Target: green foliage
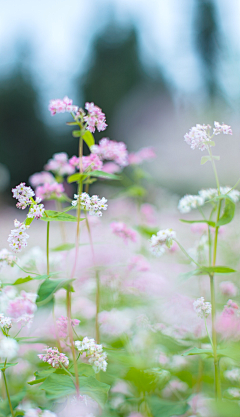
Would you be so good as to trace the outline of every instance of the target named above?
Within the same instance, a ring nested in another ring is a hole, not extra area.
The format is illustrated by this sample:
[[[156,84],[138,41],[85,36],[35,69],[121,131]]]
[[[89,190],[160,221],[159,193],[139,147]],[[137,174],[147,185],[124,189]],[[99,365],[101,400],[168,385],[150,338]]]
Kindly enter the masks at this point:
[[[183,401],[173,402],[172,402],[153,396],[148,399],[148,402],[150,406],[150,408],[153,414],[153,417],[169,417],[181,415],[185,414],[189,407],[187,403]]]
[[[235,204],[232,200],[231,198],[226,196],[225,200],[225,204],[223,213],[218,222],[217,221],[217,226],[222,226],[227,224],[231,222],[234,217],[235,211]]]
[[[159,228],[155,227],[151,227],[139,225],[135,227],[138,232],[143,236],[147,238],[151,238],[153,234],[157,234],[157,233],[159,230]]]
[[[204,354],[210,356],[214,355],[213,354],[212,349],[202,349],[195,347],[193,348],[192,348],[182,354],[182,356],[184,356],[199,355]]]
[[[95,143],[94,137],[92,133],[91,132],[87,130],[84,134],[83,137],[83,139],[89,148],[90,149]]]
[[[191,220],[179,219],[181,222],[186,223],[192,224],[199,223],[204,223],[210,225],[208,226],[214,227],[216,226],[215,222],[207,220]]]
[[[42,306],[48,303],[53,299],[54,295],[58,290],[63,288],[66,289],[70,286],[72,292],[74,290],[73,289],[71,285],[74,280],[73,279],[65,280],[54,280],[46,279],[40,286],[38,290],[37,307]]]
[[[46,215],[42,217],[41,216],[41,220],[49,222],[52,221],[73,222],[77,222],[77,218],[76,217],[71,215],[64,212],[60,212],[51,210],[47,210],[45,211]],[[84,220],[85,219],[80,219],[80,221]]]
[[[12,395],[11,398],[11,402],[13,409],[15,409],[23,399],[25,397],[26,393],[25,391],[22,391],[15,395]],[[9,403],[8,404],[8,399],[6,399],[0,402],[0,417],[5,416],[5,417],[9,416],[10,412]]]
[[[5,363],[7,364],[3,363],[0,363],[0,371],[4,371],[8,368],[16,365],[19,363]]]
[[[211,161],[211,157],[208,155],[204,156],[202,156],[201,161],[201,165],[204,165],[206,162]],[[212,156],[212,158],[216,160],[220,160],[220,156]],[[215,144],[213,145],[211,146],[213,146],[216,144],[212,141],[210,142]]]
[[[40,275],[35,275],[37,276],[31,277],[30,275],[26,277],[22,278],[18,278],[12,285],[20,285],[33,280],[39,280],[46,279],[54,275],[58,274],[58,272],[52,272],[52,273]]]
[[[107,173],[103,171],[95,170],[96,171],[92,171],[81,173],[76,173],[72,175],[67,178],[68,183],[83,181],[87,178],[90,177],[94,177],[102,179],[116,180],[120,180],[122,178],[118,175]]]

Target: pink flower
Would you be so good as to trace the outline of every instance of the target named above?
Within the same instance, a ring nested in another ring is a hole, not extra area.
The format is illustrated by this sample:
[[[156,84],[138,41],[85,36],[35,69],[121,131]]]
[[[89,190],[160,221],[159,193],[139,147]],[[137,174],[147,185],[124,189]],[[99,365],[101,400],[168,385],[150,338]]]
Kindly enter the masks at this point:
[[[129,240],[133,242],[136,242],[137,238],[137,234],[134,230],[127,227],[125,223],[121,222],[112,222],[111,225],[112,232],[116,235],[122,238],[126,244],[128,241]]]
[[[86,108],[88,112],[88,116],[84,116],[84,120],[87,125],[87,129],[94,134],[96,127],[99,132],[105,130],[107,126],[106,122],[106,118],[105,115],[100,108],[93,103],[94,102],[90,103],[86,102],[85,104],[85,108]]]
[[[47,183],[51,184],[51,183],[55,182],[55,178],[54,177],[50,172],[42,171],[43,172],[33,174],[29,179],[30,184],[34,187]]]
[[[32,293],[28,293],[24,291],[21,291],[20,296],[17,297],[9,302],[7,310],[7,314],[11,317],[15,319],[19,319],[22,316],[29,315],[33,315],[35,312],[37,308],[35,303],[37,296],[36,294]]]
[[[73,174],[75,170],[73,166],[69,163],[68,159],[68,155],[64,152],[60,152],[62,153],[55,153],[53,156],[44,167],[45,170],[54,172],[56,174],[61,176],[65,175],[69,175]]]
[[[61,364],[65,367],[67,368],[69,364],[69,361],[65,354],[59,352],[57,348],[56,347],[52,348],[50,346],[43,350],[43,351],[47,352],[43,354],[39,354],[38,356],[43,362],[47,362],[49,364],[54,368],[60,368],[61,366]]]
[[[220,333],[223,339],[240,340],[240,323],[239,308],[237,304],[231,300],[229,300],[223,311],[216,321],[216,329],[218,333]]]
[[[52,183],[46,183],[43,185],[37,187],[35,191],[36,191],[36,196],[40,198],[41,198],[41,200],[49,199],[57,197],[61,197],[64,192],[64,188],[63,185],[56,182]]]
[[[68,334],[68,318],[63,316],[60,316],[56,321],[58,332],[59,337],[64,338],[66,338]],[[80,321],[81,320],[73,319],[72,318],[71,323],[72,327],[79,325]]]
[[[154,206],[151,205],[147,203],[143,204],[142,203],[140,210],[141,214],[144,218],[144,222],[145,221],[150,224],[152,224],[156,223],[156,212]]]
[[[219,285],[220,291],[221,291],[223,295],[230,296],[236,297],[235,296],[237,295],[238,291],[238,290],[234,283],[233,283],[229,281],[224,281]]]
[[[150,267],[150,265],[149,263],[143,255],[136,255],[132,257],[128,266],[129,270],[131,270],[135,268],[137,271],[146,272],[144,271],[149,271]]]
[[[99,143],[99,145],[93,145],[91,148],[91,152],[97,154],[101,160],[110,160],[115,161],[119,166],[124,167],[128,165],[128,154],[125,143],[121,142],[112,141],[107,138],[102,138]]]
[[[90,155],[82,157],[82,164],[83,170],[84,172],[87,168],[88,169],[92,171],[97,170],[102,170],[103,163],[99,158],[97,154],[93,154],[91,153]],[[70,165],[78,169],[80,168],[80,162],[78,157],[74,156],[69,160]]]
[[[113,162],[108,162],[103,165],[102,170],[103,171],[107,173],[113,174],[118,172],[122,169],[118,165]]]
[[[136,165],[140,164],[145,160],[151,159],[156,157],[156,155],[152,147],[147,147],[140,149],[138,152],[129,154],[128,159],[129,165]]]
[[[56,114],[57,113],[72,112],[74,113],[78,111],[78,106],[72,105],[73,100],[69,99],[66,95],[63,99],[64,100],[58,99],[50,100],[49,106],[48,108],[51,113],[52,116]]]

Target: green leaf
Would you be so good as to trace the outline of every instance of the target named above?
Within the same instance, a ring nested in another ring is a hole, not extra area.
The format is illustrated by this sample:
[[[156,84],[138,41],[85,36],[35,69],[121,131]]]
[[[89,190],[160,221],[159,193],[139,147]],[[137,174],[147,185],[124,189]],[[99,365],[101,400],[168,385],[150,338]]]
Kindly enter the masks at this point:
[[[66,124],[71,126],[78,125],[78,123],[76,122],[67,122]]]
[[[192,276],[201,275],[201,271],[200,269],[197,269],[184,273],[179,274],[179,281],[182,282],[183,282],[188,279],[192,277]]]
[[[76,130],[72,131],[73,138],[74,136],[76,138],[81,136],[82,134],[81,130]]]
[[[24,222],[26,226],[29,226],[32,222],[34,219],[35,218],[26,218],[25,222]]]
[[[152,397],[148,399],[148,400],[153,416],[154,417],[169,417],[181,415],[185,414],[189,407],[189,406],[186,402],[182,401],[172,402],[165,400],[161,399],[158,397]]]
[[[35,385],[44,382],[46,378],[50,375],[55,372],[55,369],[51,367],[50,368],[42,370],[43,371],[36,371],[34,374],[36,378],[36,379],[27,383],[30,385]]]
[[[27,392],[23,391],[15,395],[11,395],[11,403],[14,410],[23,399],[25,397],[26,393]],[[0,413],[3,413],[3,415],[8,416],[10,415],[10,410],[9,406],[8,399],[6,399],[0,402]]]
[[[49,222],[51,221],[55,221],[72,222],[76,222],[77,220],[77,218],[75,216],[62,212],[55,211],[51,210],[47,210],[44,212],[48,215],[46,216],[41,217],[41,220]],[[85,219],[80,219],[80,221],[84,220]]]
[[[240,410],[239,403],[234,401],[230,400],[223,399],[220,403],[216,402],[217,401],[212,402],[212,414],[213,416],[222,417],[240,417]]]
[[[202,156],[201,159],[201,165],[205,164],[206,162],[211,161],[211,159],[209,155],[205,156]]]
[[[50,250],[53,251],[57,251],[55,252],[61,251],[65,251],[73,249],[75,246],[74,242],[73,244],[71,243],[65,243],[67,244],[63,244],[52,249]]]
[[[146,192],[146,190],[142,187],[137,185],[133,185],[133,186],[127,188],[123,195],[125,195],[136,198],[143,197],[145,196]]]
[[[158,227],[151,227],[138,225],[134,228],[143,236],[147,238],[151,238],[153,234],[158,234],[156,233],[160,230],[159,229]]]
[[[215,142],[213,141],[209,141],[208,144],[213,147],[214,145],[215,147]]]
[[[52,399],[76,393],[76,389],[72,379],[68,375],[58,374],[54,373],[45,380],[41,386],[41,389],[45,390],[48,398]],[[97,381],[94,377],[90,376],[91,377],[80,377],[79,382],[81,393],[82,394],[88,395],[94,399],[103,408],[107,400],[108,393],[110,386],[104,383]]]
[[[214,156],[213,154],[212,158],[216,160],[220,160],[220,156]]]
[[[96,177],[104,179],[121,180],[121,176],[113,174],[108,173],[103,171],[97,170],[93,171],[86,172],[85,175],[93,177]]]
[[[84,134],[83,137],[83,139],[89,148],[95,144],[95,141],[93,136],[91,132],[87,130]]]
[[[230,197],[225,199],[225,204],[224,211],[222,215],[217,223],[217,226],[221,226],[230,223],[234,217],[235,211],[235,204]]]
[[[182,356],[198,355],[203,354],[211,355],[213,354],[212,349],[202,349],[195,347],[187,351],[182,354]]]
[[[206,267],[205,266],[200,269],[200,271],[210,274],[215,273],[232,273],[237,271],[233,269],[228,267],[222,266],[218,266]]]
[[[46,304],[51,301],[55,293],[60,289],[65,288],[65,289],[74,281],[73,279],[67,280],[54,280],[46,279],[40,286],[38,290],[38,296],[37,301],[36,303],[38,307]]]
[[[17,365],[19,363],[11,363],[3,364],[5,363],[0,363],[0,370],[3,371],[10,367]]]
[[[12,285],[20,285],[33,280],[44,280],[56,274],[58,274],[58,272],[54,272],[52,273],[41,275],[36,275],[35,277],[31,277],[30,275],[26,277],[17,279]]]
[[[199,223],[205,223],[212,227],[215,227],[216,226],[215,222],[206,220],[192,220],[178,219],[182,222],[190,224]]]

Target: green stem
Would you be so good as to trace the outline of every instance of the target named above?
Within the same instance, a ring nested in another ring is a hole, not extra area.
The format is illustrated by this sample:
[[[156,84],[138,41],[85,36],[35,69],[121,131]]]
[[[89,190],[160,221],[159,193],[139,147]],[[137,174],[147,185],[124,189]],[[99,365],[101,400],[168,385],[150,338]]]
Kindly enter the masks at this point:
[[[28,271],[27,271],[22,268],[15,262],[13,262],[17,267],[25,273],[28,274],[33,274],[39,276],[41,275],[39,274],[34,272]]]
[[[201,265],[197,262],[190,256],[179,242],[175,239],[173,239],[178,245],[187,258],[196,265],[200,268],[201,268]]]
[[[79,395],[79,384],[78,369],[77,364],[76,355],[73,337],[73,332],[71,322],[71,293],[69,289],[67,291],[67,297],[66,301],[67,307],[68,329],[69,336],[71,347],[72,354],[74,367],[75,377],[76,381],[75,383],[77,395]]]
[[[5,376],[5,371],[2,371],[4,383],[7,396],[10,410],[12,415],[12,417],[14,417],[14,413],[13,408],[12,406],[10,397],[8,389],[6,375]],[[6,361],[5,362],[6,364]]]
[[[206,321],[206,317],[204,315],[204,319],[205,327],[206,331],[211,344],[213,350],[213,342],[211,337],[209,333]]]
[[[46,249],[47,265],[47,275],[49,275],[49,270],[50,272],[49,267],[49,234],[50,222],[47,222],[47,236]]]
[[[72,375],[62,363],[60,363],[61,368],[64,369],[65,372],[70,376],[73,381],[75,386],[76,386],[75,381]]]
[[[217,172],[214,159],[213,160],[211,149],[212,148],[208,147],[208,150],[212,165],[214,173],[217,186],[218,194],[219,196],[220,194],[220,186]]]

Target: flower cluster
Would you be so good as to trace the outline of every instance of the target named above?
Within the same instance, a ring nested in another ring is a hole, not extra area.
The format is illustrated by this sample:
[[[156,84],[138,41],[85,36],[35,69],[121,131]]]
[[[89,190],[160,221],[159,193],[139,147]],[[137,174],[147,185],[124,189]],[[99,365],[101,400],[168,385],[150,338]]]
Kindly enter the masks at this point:
[[[178,206],[179,211],[182,213],[187,213],[194,209],[204,205],[207,202],[213,199],[218,196],[218,190],[216,189],[211,188],[206,190],[204,189],[199,191],[198,195],[186,195],[182,198],[180,200]],[[239,201],[240,199],[240,192],[227,186],[223,187],[220,187],[220,193],[221,195],[225,195],[227,194],[235,203]]]
[[[235,297],[237,295],[238,291],[238,290],[234,283],[233,283],[229,281],[224,281],[220,283],[219,287],[222,294],[227,296],[231,296]]]
[[[49,106],[48,108],[51,113],[52,117],[53,116],[57,113],[63,113],[65,112],[74,113],[78,111],[78,106],[72,104],[73,102],[73,100],[68,98],[66,95],[62,100],[60,99],[56,99],[50,100]]]
[[[65,175],[69,175],[73,174],[75,170],[74,168],[69,162],[67,153],[63,152],[59,153],[55,153],[53,156],[44,167],[45,171],[51,171],[57,175],[63,176]]]
[[[14,199],[15,197],[18,201],[19,202],[15,205],[19,208],[24,209],[29,205],[32,204],[32,198],[35,194],[31,187],[28,187],[24,184],[26,183],[20,183],[19,185],[12,189],[13,197]]]
[[[27,240],[30,236],[26,233],[26,229],[30,227],[14,219],[14,223],[15,229],[11,230],[11,232],[8,238],[9,245],[14,252],[21,252],[22,248],[26,247],[27,245]]]
[[[22,321],[26,323],[31,322],[32,318],[33,320],[33,315],[37,309],[36,304],[37,294],[33,293],[29,293],[24,291],[21,291],[20,295],[9,302],[7,309],[7,314],[18,322]]]
[[[45,210],[44,205],[42,204],[34,204],[30,209],[28,214],[27,217],[29,218],[33,218],[38,219],[42,217]]]
[[[103,113],[101,109],[92,102],[90,103],[86,102],[85,105],[86,110],[88,111],[88,115],[85,115],[84,118],[83,118],[87,125],[87,129],[94,134],[96,127],[99,132],[104,131],[107,127],[105,114]]]
[[[201,150],[202,151],[209,148],[209,147],[214,145],[211,141],[212,137],[212,136],[220,134],[220,133],[227,134],[232,134],[232,131],[230,126],[226,125],[221,125],[217,122],[213,122],[215,127],[213,130],[213,134],[211,137],[209,133],[211,126],[209,125],[202,125],[198,124],[190,129],[189,132],[184,135],[184,139],[186,142],[193,150],[197,148]]]
[[[91,152],[98,155],[101,160],[110,160],[115,161],[119,166],[124,167],[128,165],[128,154],[125,143],[121,142],[112,141],[107,138],[102,138],[99,143],[99,145],[93,145],[91,148]]]
[[[4,359],[8,358],[10,360],[16,356],[18,352],[19,348],[18,344],[15,339],[9,337],[5,337],[5,336],[0,339],[0,358]]]
[[[107,210],[108,205],[106,204],[107,200],[104,196],[101,200],[97,195],[93,195],[91,198],[88,193],[84,192],[80,196],[75,194],[74,197],[76,199],[72,201],[72,205],[76,207],[78,203],[80,197],[80,205],[83,210],[89,211],[89,215],[94,215],[98,217],[102,217],[102,211],[100,210]]]
[[[66,368],[68,367],[69,363],[69,361],[66,355],[62,353],[60,353],[56,347],[52,348],[50,346],[43,350],[43,351],[47,352],[43,354],[39,354],[38,356],[43,362],[47,362],[49,364],[54,368],[58,368],[62,365]]]
[[[88,362],[92,365],[95,372],[97,373],[101,370],[105,372],[107,368],[107,355],[103,350],[102,345],[97,345],[94,339],[89,339],[88,337],[84,337],[83,341],[75,341],[75,346],[82,355],[85,351],[88,358]]]
[[[0,312],[0,328],[1,328],[5,331],[9,330],[12,326],[12,322],[10,317],[6,317],[2,314]]]
[[[63,316],[60,316],[56,321],[58,334],[60,338],[66,338],[68,334],[68,318]],[[72,319],[71,322],[71,326],[74,327],[80,324],[80,320],[76,319]]]
[[[26,417],[57,417],[57,415],[55,413],[48,410],[42,410],[38,408],[39,409],[35,409],[31,408],[27,410],[24,415]]]
[[[206,302],[204,301],[204,297],[200,297],[200,298],[193,302],[193,306],[195,311],[200,318],[208,317],[208,316],[211,312],[212,307],[210,302]]]
[[[227,379],[234,383],[237,382],[239,383],[240,381],[240,369],[238,368],[233,368],[233,369],[225,371],[225,373],[224,374]]]
[[[93,154],[91,153],[90,155],[82,157],[82,168],[84,172],[87,168],[88,169],[92,171],[97,170],[101,170],[103,166],[103,163],[99,158],[97,154]],[[80,168],[80,158],[76,156],[73,156],[73,157],[69,159],[69,163],[74,167],[78,169]]]
[[[14,263],[17,262],[17,257],[13,255],[6,249],[2,249],[0,252],[0,271],[3,266],[14,266]]]
[[[153,254],[157,256],[159,256],[165,252],[165,247],[170,248],[171,248],[172,244],[173,244],[173,240],[176,236],[176,232],[171,229],[167,229],[165,230],[161,230],[156,234],[158,235],[152,235],[151,239],[150,240],[150,249]]]
[[[147,147],[140,149],[138,152],[134,153],[129,153],[128,158],[129,165],[138,165],[142,163],[145,160],[151,159],[156,157],[156,153],[154,151],[152,147]]]
[[[37,187],[35,191],[36,191],[36,196],[40,198],[43,200],[55,198],[60,198],[64,192],[64,188],[62,184],[55,182],[51,183],[46,183]]]
[[[137,238],[137,233],[133,230],[127,227],[125,223],[121,222],[115,222],[111,223],[111,229],[114,234],[122,238],[126,244],[129,240],[135,243]]]
[[[56,181],[54,177],[50,172],[42,171],[43,172],[36,173],[31,176],[30,176],[29,180],[30,184],[34,187],[48,183],[50,184]]]

